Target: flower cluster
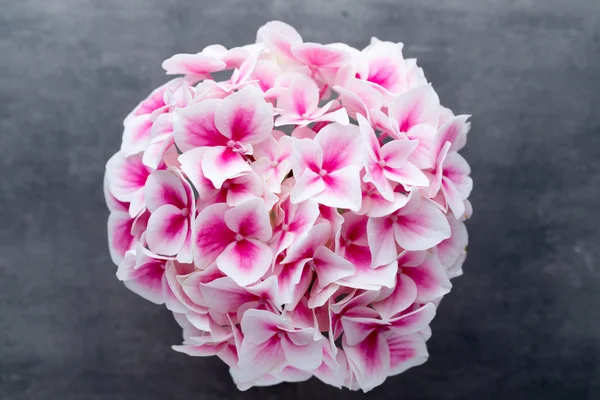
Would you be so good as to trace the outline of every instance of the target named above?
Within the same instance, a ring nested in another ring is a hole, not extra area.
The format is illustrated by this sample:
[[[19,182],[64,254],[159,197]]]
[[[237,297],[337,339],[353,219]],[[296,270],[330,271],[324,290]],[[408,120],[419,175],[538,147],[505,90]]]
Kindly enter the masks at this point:
[[[109,209],[108,238],[112,259],[118,266],[117,277],[131,290],[155,304],[165,304],[183,329],[183,343],[173,349],[194,356],[216,355],[229,365],[232,377],[240,389],[316,377],[329,385],[369,391],[389,377],[426,361],[430,324],[440,299],[452,289],[449,279],[461,275],[468,237],[463,221],[472,213],[468,199],[472,186],[469,164],[459,154],[469,129],[468,116],[455,115],[443,105],[414,59],[404,59],[401,44],[374,39],[362,51],[340,43],[322,44],[304,42],[296,30],[281,22],[269,22],[258,30],[256,44],[230,49],[214,44],[195,54],[177,54],[162,63],[168,75],[181,75],[155,90],[125,118],[122,148],[106,163],[105,194]]]

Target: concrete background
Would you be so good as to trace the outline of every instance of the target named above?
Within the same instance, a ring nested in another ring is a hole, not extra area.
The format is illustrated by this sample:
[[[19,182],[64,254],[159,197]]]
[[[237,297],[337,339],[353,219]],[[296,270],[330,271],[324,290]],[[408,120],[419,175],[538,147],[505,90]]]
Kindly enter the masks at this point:
[[[256,29],[270,19],[282,19],[294,25],[307,40],[365,45],[372,35],[406,43],[406,55],[416,56],[445,103],[458,113],[473,113],[473,128],[465,155],[473,167],[475,215],[467,225],[472,239],[465,271],[434,321],[429,363],[388,381],[365,397],[384,399],[600,399],[600,3],[596,0],[380,0],[365,2],[346,0],[265,1],[127,0],[0,0],[0,398],[5,399],[334,399],[361,399],[365,395],[329,388],[315,380],[240,393],[232,385],[226,367],[216,359],[190,358],[169,349],[180,340],[179,329],[166,311],[130,293],[116,279],[107,249],[102,182],[105,161],[119,148],[122,118],[143,96],[166,79],[159,63],[173,53],[198,51],[210,42],[233,46],[253,41]]]

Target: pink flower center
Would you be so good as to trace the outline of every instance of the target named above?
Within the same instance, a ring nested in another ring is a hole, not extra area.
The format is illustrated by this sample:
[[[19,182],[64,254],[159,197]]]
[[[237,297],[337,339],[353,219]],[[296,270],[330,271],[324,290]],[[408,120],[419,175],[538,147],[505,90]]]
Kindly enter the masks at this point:
[[[277,167],[279,165],[279,161],[278,160],[274,160],[271,162],[271,166],[273,167]]]
[[[244,154],[247,153],[247,148],[241,143],[239,141],[229,140],[227,144],[228,149],[229,147],[234,152],[240,153]]]
[[[315,267],[314,259],[313,261],[312,259],[308,261],[307,264],[309,267],[314,269]]]
[[[244,240],[244,236],[238,233],[237,235],[236,233],[235,240],[239,242],[243,240]]]
[[[222,186],[222,188],[227,189],[229,189],[231,185],[229,182],[224,182]]]
[[[281,231],[287,232],[289,229],[289,225],[284,223],[281,228],[283,230]]]
[[[189,210],[186,208],[185,208],[181,210],[181,215],[185,217],[187,217],[189,214]]]
[[[319,175],[322,177],[326,176],[328,172],[326,170],[322,169],[319,171]]]
[[[379,160],[379,162],[378,163],[381,168],[385,168],[386,166],[386,161],[384,160]]]
[[[390,215],[390,220],[394,223],[396,223],[398,219],[398,216],[396,215],[392,215],[391,217]]]

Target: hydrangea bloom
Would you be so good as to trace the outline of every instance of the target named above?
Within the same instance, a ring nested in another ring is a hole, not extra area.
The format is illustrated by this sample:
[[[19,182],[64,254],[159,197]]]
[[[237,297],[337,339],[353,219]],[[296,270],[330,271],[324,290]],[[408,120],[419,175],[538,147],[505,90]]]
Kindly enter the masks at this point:
[[[108,222],[110,256],[118,266],[117,277],[135,293],[170,310],[183,330],[183,343],[173,349],[194,356],[219,356],[228,366],[238,388],[307,380],[313,375],[329,385],[369,391],[387,378],[426,361],[430,322],[442,297],[451,291],[450,279],[461,275],[468,238],[463,221],[472,214],[468,199],[472,186],[469,165],[458,152],[464,146],[469,128],[468,115],[455,115],[443,105],[414,59],[404,59],[401,44],[374,40],[362,51],[343,44],[306,43],[292,27],[275,20],[258,29],[256,44],[229,49],[214,44],[195,54],[177,54],[162,63],[167,74],[180,75],[154,91],[125,118],[122,148],[106,163],[105,196],[111,213]],[[230,70],[230,79],[214,81],[212,73]]]

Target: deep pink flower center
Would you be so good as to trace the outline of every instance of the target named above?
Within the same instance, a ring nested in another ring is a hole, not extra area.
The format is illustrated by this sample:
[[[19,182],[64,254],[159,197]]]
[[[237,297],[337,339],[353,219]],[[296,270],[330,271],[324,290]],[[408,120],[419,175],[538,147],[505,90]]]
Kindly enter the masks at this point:
[[[284,223],[281,228],[283,232],[284,231],[285,232],[289,230],[289,225]]]
[[[237,235],[236,233],[235,239],[236,241],[241,242],[243,239],[244,241],[244,236],[238,233]]]
[[[189,214],[189,210],[187,208],[183,208],[182,210],[181,208],[181,215],[185,217],[187,217]]]
[[[319,172],[319,176],[323,177],[327,175],[329,173],[326,170],[322,169]]]
[[[378,163],[381,168],[385,168],[387,164],[386,165],[386,161],[382,159],[381,161],[380,159]]]

